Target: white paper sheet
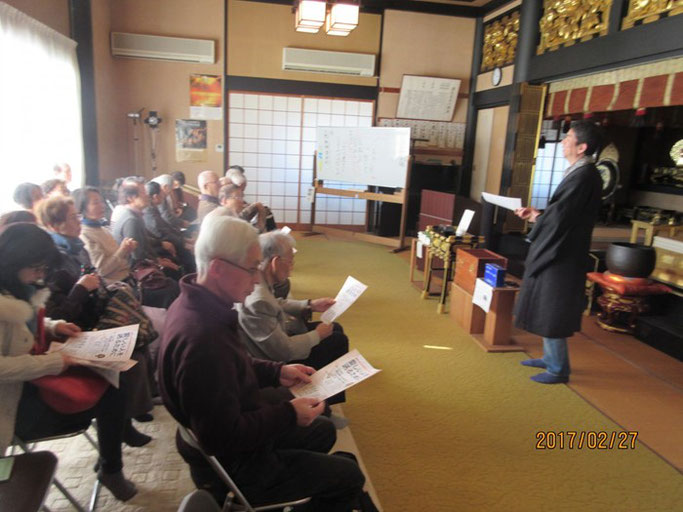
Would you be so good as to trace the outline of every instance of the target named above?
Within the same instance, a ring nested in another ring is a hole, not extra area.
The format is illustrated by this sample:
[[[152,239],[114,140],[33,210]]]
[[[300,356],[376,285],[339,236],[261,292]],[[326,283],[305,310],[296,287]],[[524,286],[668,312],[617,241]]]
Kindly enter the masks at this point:
[[[469,228],[470,225],[475,213],[473,210],[467,209],[463,212],[463,214],[456,230],[456,236],[461,236],[465,234]]]
[[[348,309],[364,292],[368,287],[353,277],[348,276],[343,286],[335,298],[335,303],[326,311],[321,315],[321,319],[324,323],[329,324],[333,322],[338,317]]]
[[[89,367],[99,374],[115,387],[119,388],[119,375],[121,371],[126,371],[136,365],[137,361],[130,359],[137,339],[139,324],[97,331],[83,331],[79,336],[70,338],[64,343],[52,342],[48,352],[61,351],[70,356],[74,363]]]
[[[291,233],[291,228],[290,228],[287,226],[283,226],[280,230],[284,235]]]
[[[129,360],[134,349],[138,333],[139,324],[97,331],[83,331],[79,336],[70,338],[66,341],[61,349],[70,356],[83,360],[103,363],[114,362],[125,362]]]
[[[493,287],[480,278],[477,277],[473,294],[472,302],[488,313],[490,308],[493,292]]]
[[[104,363],[82,360],[75,360],[76,361],[80,361],[83,366],[87,366],[100,375],[111,384],[118,389],[120,382],[120,372],[129,370],[138,363],[134,360],[130,360],[126,362],[118,362]]]
[[[191,110],[189,114],[191,119],[208,120],[221,120],[223,116],[222,115],[222,109],[219,107],[197,106],[190,106],[189,110]]]
[[[522,207],[521,200],[520,198],[514,198],[503,196],[496,195],[484,192],[482,192],[482,198],[489,203],[497,205],[510,210],[514,210]]]
[[[289,389],[296,397],[309,397],[324,400],[359,383],[380,371],[371,366],[367,361],[358,351],[354,349],[316,372],[311,377],[311,383],[298,385]]]

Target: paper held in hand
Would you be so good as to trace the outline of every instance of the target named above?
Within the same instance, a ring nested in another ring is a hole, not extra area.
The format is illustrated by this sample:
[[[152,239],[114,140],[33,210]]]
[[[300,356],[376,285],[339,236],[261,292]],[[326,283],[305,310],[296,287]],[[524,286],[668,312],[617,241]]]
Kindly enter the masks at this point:
[[[96,331],[84,331],[79,336],[70,338],[64,343],[51,343],[50,351],[60,350],[72,358],[79,364],[90,367],[116,371],[126,371],[137,363],[130,358],[134,349],[138,333],[139,324]]]
[[[358,351],[354,349],[316,372],[311,377],[311,382],[307,384],[300,384],[289,389],[297,397],[305,397],[316,398],[322,401],[355,385],[380,371],[371,366],[367,361]]]
[[[521,200],[520,198],[514,198],[503,196],[482,192],[482,198],[486,201],[490,203],[510,210],[514,210],[522,207]]]
[[[70,338],[64,343],[51,343],[49,351],[61,350],[73,359],[74,363],[89,367],[115,387],[119,388],[119,372],[130,370],[138,362],[130,359],[135,346],[138,334],[139,324],[96,331],[84,331],[79,336]]]
[[[343,286],[335,298],[335,303],[326,311],[321,316],[321,321],[327,324],[330,324],[350,307],[368,287],[353,277],[348,276]]]

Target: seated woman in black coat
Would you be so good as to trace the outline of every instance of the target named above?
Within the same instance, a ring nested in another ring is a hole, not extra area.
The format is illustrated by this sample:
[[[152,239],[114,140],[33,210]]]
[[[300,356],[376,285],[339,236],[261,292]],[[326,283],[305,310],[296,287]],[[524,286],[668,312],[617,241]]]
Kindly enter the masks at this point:
[[[49,272],[46,281],[51,291],[51,295],[46,304],[46,314],[50,317],[61,318],[74,323],[85,330],[91,330],[96,327],[106,308],[109,295],[100,278],[95,272],[83,243],[78,237],[81,230],[81,224],[72,199],[57,196],[45,200],[39,207],[40,220],[51,236],[61,255],[59,261]],[[136,349],[131,357],[139,363],[126,372],[121,373],[122,388],[126,395],[127,417],[123,440],[131,446],[142,446],[151,441],[151,437],[141,433],[134,428],[130,418],[147,414],[153,407],[150,388],[147,376],[147,355],[143,349]]]

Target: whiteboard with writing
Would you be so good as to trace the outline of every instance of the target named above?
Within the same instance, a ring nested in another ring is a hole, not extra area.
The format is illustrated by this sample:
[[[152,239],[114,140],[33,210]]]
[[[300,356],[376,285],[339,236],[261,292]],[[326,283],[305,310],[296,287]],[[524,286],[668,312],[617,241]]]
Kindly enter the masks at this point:
[[[318,179],[323,179],[379,186],[399,188],[405,187],[408,160],[410,152],[410,128],[356,127],[317,127],[317,162],[316,173]]]
[[[452,121],[455,105],[462,80],[408,75],[403,75],[396,117],[401,118],[440,121]]]

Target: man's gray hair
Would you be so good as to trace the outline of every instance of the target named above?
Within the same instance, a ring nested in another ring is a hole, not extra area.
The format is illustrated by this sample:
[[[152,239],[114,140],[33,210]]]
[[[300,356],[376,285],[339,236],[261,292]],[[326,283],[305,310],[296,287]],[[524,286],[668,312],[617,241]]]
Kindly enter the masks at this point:
[[[218,176],[214,171],[210,170],[203,170],[198,176],[198,188],[203,192],[205,186],[213,179],[218,180]]]
[[[289,250],[294,248],[296,243],[292,235],[286,234],[279,230],[275,230],[259,235],[258,239],[262,253],[262,262],[268,262],[273,258],[277,256],[283,257],[287,255]]]
[[[225,178],[231,183],[239,187],[247,186],[247,179],[243,172],[238,169],[234,167],[229,167],[225,174]]]
[[[206,276],[211,260],[218,258],[227,260],[238,265],[244,265],[247,253],[251,246],[258,242],[258,232],[248,223],[238,218],[226,216],[207,216],[201,224],[199,235],[195,244],[195,256],[199,277]]]
[[[172,188],[173,186],[173,177],[169,174],[162,174],[152,179],[151,181],[158,183],[159,185],[163,187],[168,186],[166,187]]]

